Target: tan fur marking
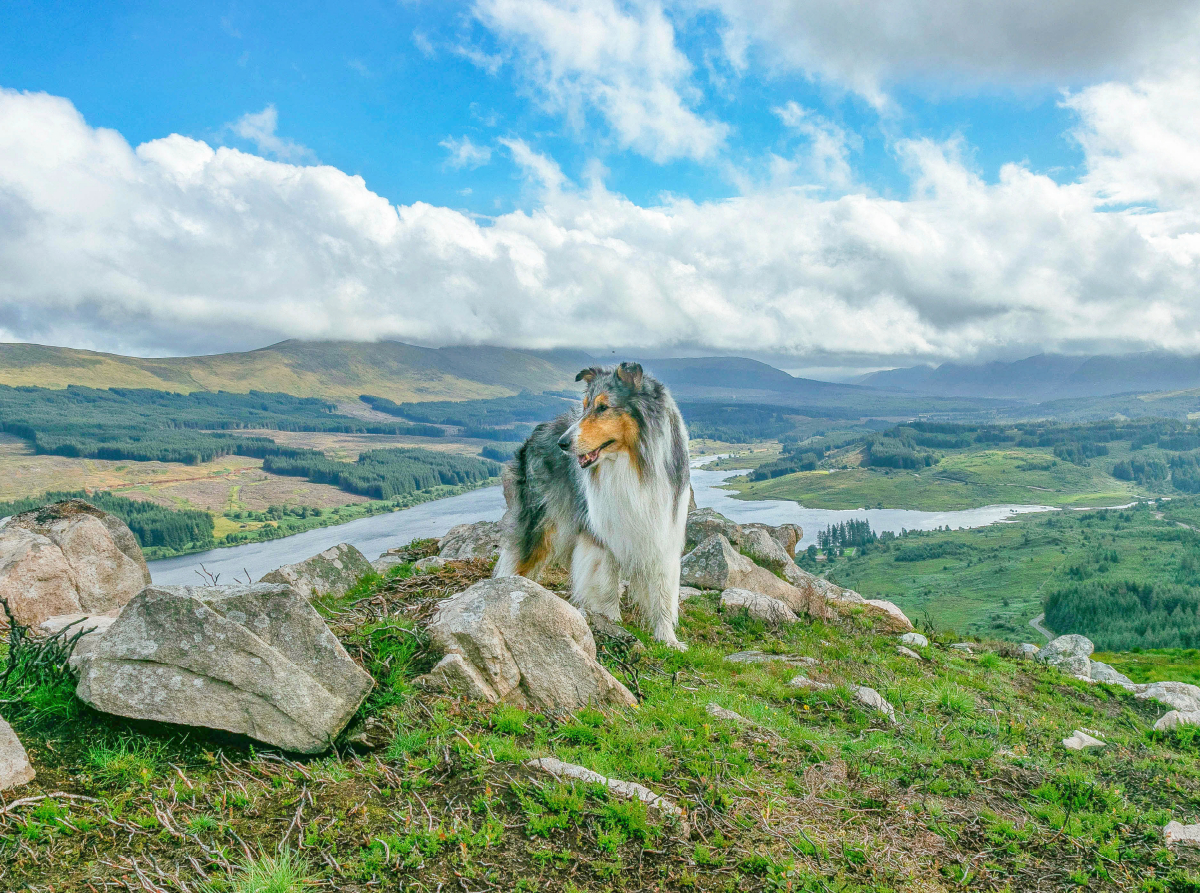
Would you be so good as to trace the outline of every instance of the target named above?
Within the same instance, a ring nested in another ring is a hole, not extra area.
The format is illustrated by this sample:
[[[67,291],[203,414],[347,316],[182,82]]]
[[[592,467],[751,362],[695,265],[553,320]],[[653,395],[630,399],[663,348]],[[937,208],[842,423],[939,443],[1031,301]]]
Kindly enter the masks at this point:
[[[550,554],[555,527],[547,527],[543,532],[542,539],[527,558],[518,563],[517,570],[517,575],[532,579],[531,574],[536,574]]]
[[[639,457],[638,444],[640,432],[637,422],[627,413],[612,410],[599,415],[588,413],[579,423],[576,451],[581,455],[591,452],[607,442],[612,441],[606,450],[623,450],[629,455],[640,475],[642,470]],[[597,397],[597,406],[601,405]]]

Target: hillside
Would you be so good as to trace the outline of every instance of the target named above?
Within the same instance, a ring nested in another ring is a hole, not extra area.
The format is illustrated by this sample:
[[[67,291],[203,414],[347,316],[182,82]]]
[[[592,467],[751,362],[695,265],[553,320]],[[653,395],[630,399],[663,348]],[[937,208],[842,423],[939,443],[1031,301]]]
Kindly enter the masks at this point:
[[[1075,890],[1160,892],[1196,890],[1196,851],[1163,847],[1163,825],[1196,820],[1200,788],[1194,729],[1152,730],[1165,706],[1022,659],[1016,649],[994,641],[965,652],[946,634],[909,656],[896,651],[896,637],[873,632],[859,616],[772,627],[719,604],[716,592],[695,596],[681,607],[681,635],[691,646],[684,654],[649,641],[643,654],[606,644],[600,658],[638,694],[637,709],[590,708],[559,714],[438,697],[416,688],[413,680],[436,660],[419,626],[440,600],[488,574],[486,564],[461,564],[422,575],[408,562],[320,606],[332,629],[378,685],[358,715],[370,737],[315,758],[283,753],[232,735],[124,720],[93,711],[75,698],[73,680],[46,673],[8,699],[7,715],[28,748],[38,776],[0,811],[0,887],[66,893],[123,890],[234,893],[399,890],[495,890],[606,893],[613,891],[826,891]],[[528,760],[549,756],[646,787],[686,811],[686,823],[594,784],[565,782],[531,768]],[[1060,743],[1081,727],[1107,742],[1100,750],[1073,754]],[[860,703],[858,686],[870,686],[893,706],[895,719]],[[738,663],[729,656],[753,648],[766,660]]]
[[[252,390],[286,393],[297,396],[356,400],[360,394],[372,394],[398,401],[481,398],[514,395],[524,389],[537,391],[561,389],[572,384],[577,370],[592,361],[585,353],[567,351],[539,352],[490,347],[423,348],[396,342],[304,342],[292,340],[248,352],[178,358],[137,358],[68,348],[26,344],[0,344],[0,384],[62,388],[72,384],[98,388],[147,388],[183,392],[223,390],[242,393]]]
[[[941,397],[978,397],[1040,401],[1140,393],[1187,390],[1200,387],[1200,357],[1160,352],[1144,352],[1121,356],[1069,356],[1046,354],[1011,362],[994,362],[978,365],[946,363],[936,367],[922,366],[880,371],[863,377],[857,382],[862,385]]]

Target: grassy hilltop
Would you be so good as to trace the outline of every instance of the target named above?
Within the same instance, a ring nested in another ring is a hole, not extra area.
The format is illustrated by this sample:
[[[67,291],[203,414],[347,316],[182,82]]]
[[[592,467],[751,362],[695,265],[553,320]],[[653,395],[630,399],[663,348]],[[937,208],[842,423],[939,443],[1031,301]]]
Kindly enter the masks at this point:
[[[602,653],[602,660],[640,696],[637,710],[583,710],[562,717],[422,695],[411,682],[437,658],[425,649],[415,619],[489,570],[480,563],[415,576],[408,564],[321,608],[349,651],[375,678],[378,686],[360,713],[383,724],[374,751],[343,745],[322,758],[294,758],[240,739],[101,716],[75,702],[70,680],[5,691],[6,713],[30,750],[39,778],[0,808],[0,889],[63,893],[115,890],[270,893],[405,891],[792,891],[1113,890],[1157,893],[1200,890],[1199,856],[1162,847],[1162,825],[1200,819],[1200,742],[1193,728],[1167,734],[1150,731],[1161,706],[1018,659],[1003,643],[979,646],[973,656],[949,648],[943,635],[915,661],[855,618],[769,629],[702,596],[683,605],[680,636],[692,646],[682,655],[649,642],[645,658]],[[525,760],[549,755],[645,785],[686,807],[689,827],[593,785],[562,784],[527,769]],[[731,664],[726,655],[749,648],[816,660],[816,666]],[[896,724],[854,702],[854,685],[874,687],[896,708]],[[1077,728],[1090,729],[1108,743],[1098,753],[1072,754],[1059,744]],[[834,686],[821,692],[787,685],[797,671]],[[738,712],[748,724],[709,715],[710,703]]]
[[[0,344],[0,385],[62,388],[72,384],[97,388],[145,388],[183,393],[224,390],[243,394],[251,390],[355,401],[361,394],[374,394],[397,401],[482,398],[513,395],[527,388],[538,392],[568,387],[579,368],[591,359],[569,351],[543,353],[491,347],[422,348],[397,342],[306,342],[291,340],[252,351],[205,356],[168,358],[138,358],[67,348],[27,344]]]

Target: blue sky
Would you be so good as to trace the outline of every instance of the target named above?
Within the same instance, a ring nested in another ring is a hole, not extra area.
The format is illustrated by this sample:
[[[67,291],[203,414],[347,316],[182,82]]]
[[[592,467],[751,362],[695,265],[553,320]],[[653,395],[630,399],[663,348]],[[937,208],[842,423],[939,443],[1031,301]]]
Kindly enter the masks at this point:
[[[0,128],[0,253],[31,268],[0,275],[0,336],[152,354],[242,348],[280,337],[393,337],[413,341],[758,353],[796,368],[850,370],[921,361],[979,359],[1047,350],[1200,349],[1191,322],[1195,277],[1195,132],[1197,3],[874,1],[835,6],[802,0],[479,0],[457,3],[411,1],[340,4],[6,4],[0,8]],[[247,290],[279,309],[275,322],[242,317]],[[237,149],[204,157],[203,184],[191,180],[200,150]],[[45,185],[87,180],[73,200]],[[225,334],[194,332],[206,312]],[[121,200],[93,203],[90,197],[112,190]]]
[[[227,128],[244,115],[275,106],[280,136],[311,150],[310,159],[362,176],[372,190],[395,203],[432,202],[490,215],[522,206],[522,172],[503,156],[491,164],[453,168],[443,141],[467,137],[476,145],[492,147],[499,136],[519,136],[557,161],[568,175],[577,178],[594,158],[609,169],[608,186],[640,203],[651,203],[663,192],[704,200],[737,194],[739,185],[716,165],[682,158],[661,165],[605,139],[594,121],[579,129],[539,107],[513,65],[500,62],[494,71],[462,55],[467,49],[500,59],[496,38],[471,18],[468,7],[437,3],[372,2],[339,5],[242,3],[6,4],[0,11],[0,86],[67,96],[93,126],[114,128],[135,145],[172,132],[253,151],[256,147]],[[961,94],[951,79],[930,85],[904,85],[896,95],[897,110],[882,115],[862,98],[794,71],[751,71],[738,78],[717,66],[723,83],[700,72],[697,109],[730,125],[726,158],[753,175],[769,151],[784,152],[797,141],[771,110],[789,100],[815,110],[862,138],[852,156],[861,182],[883,195],[903,197],[910,184],[889,144],[899,138],[921,135],[944,141],[960,134],[967,142],[972,163],[986,179],[995,180],[1001,165],[1016,160],[1063,181],[1076,175],[1083,154],[1067,135],[1074,115],[1059,104],[1065,84],[1049,82],[1015,90],[989,86]],[[682,44],[699,68],[714,42],[712,19],[691,25]]]

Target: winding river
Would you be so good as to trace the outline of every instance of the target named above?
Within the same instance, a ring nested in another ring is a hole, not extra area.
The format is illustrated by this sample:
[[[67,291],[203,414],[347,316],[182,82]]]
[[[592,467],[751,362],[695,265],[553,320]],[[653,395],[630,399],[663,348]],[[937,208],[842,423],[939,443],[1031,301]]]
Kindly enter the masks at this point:
[[[499,519],[505,510],[501,487],[490,487],[384,514],[274,540],[149,562],[153,580],[159,584],[200,584],[202,568],[225,582],[250,577],[253,581],[277,567],[302,560],[341,542],[352,544],[369,558],[419,537],[438,537],[457,524]],[[698,506],[713,508],[738,523],[757,522],[768,524],[797,523],[805,529],[801,548],[815,542],[817,531],[844,520],[866,518],[877,533],[904,529],[965,528],[981,527],[1009,519],[1018,513],[1052,511],[1050,507],[1034,505],[993,505],[958,511],[935,512],[895,509],[823,510],[806,508],[793,501],[777,500],[752,501],[738,500],[720,486],[725,479],[742,472],[731,470],[715,471],[693,466],[692,481]],[[695,465],[714,461],[711,455],[695,461]]]

